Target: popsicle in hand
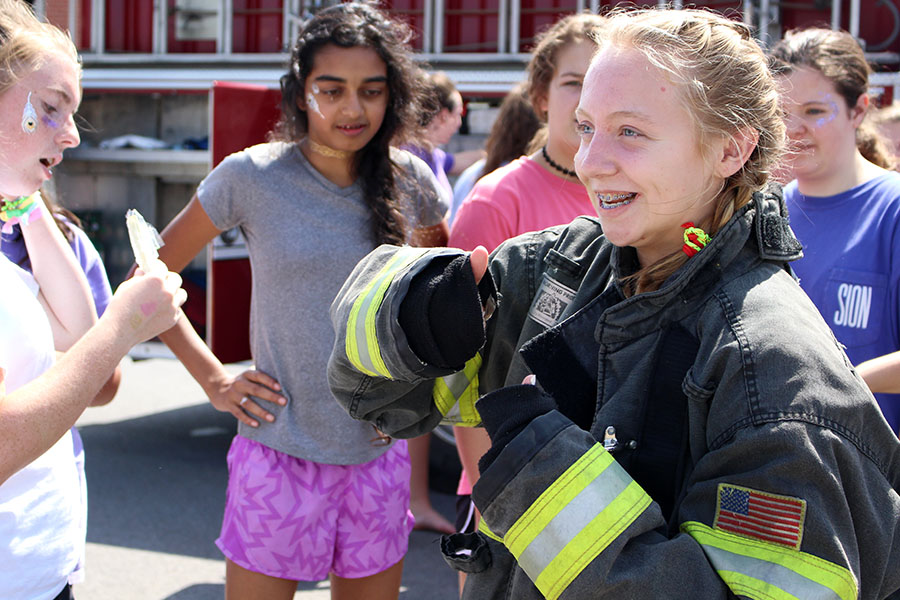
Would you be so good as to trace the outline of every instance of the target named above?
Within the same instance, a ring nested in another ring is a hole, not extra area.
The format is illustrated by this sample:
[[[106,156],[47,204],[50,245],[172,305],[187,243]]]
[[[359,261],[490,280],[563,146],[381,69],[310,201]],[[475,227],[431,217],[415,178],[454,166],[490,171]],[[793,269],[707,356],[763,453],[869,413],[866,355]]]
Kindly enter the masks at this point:
[[[164,243],[155,228],[147,222],[137,210],[129,209],[126,213],[126,225],[137,265],[146,273],[159,268],[168,269],[158,257],[158,250]]]

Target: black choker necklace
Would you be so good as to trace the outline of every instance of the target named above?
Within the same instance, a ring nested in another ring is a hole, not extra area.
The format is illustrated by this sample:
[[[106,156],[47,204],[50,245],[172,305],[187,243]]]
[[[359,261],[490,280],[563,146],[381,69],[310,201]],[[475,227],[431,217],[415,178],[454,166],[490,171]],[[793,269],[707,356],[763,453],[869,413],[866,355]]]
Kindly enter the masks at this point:
[[[542,147],[542,156],[551,167],[563,174],[569,177],[577,178],[577,174],[572,170],[567,169],[558,164],[551,159],[547,151],[546,146]]]

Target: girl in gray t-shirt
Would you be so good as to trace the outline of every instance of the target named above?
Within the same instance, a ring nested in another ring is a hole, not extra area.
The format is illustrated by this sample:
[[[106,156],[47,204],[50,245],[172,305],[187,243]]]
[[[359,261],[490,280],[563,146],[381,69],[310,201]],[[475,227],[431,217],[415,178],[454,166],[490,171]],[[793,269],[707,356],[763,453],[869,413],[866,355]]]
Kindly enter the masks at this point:
[[[248,589],[259,597],[291,599],[298,580],[315,581],[331,576],[332,598],[397,598],[412,519],[409,513],[409,459],[405,442],[389,440],[367,424],[351,419],[332,398],[326,379],[326,363],[335,339],[328,316],[329,305],[356,263],[379,244],[431,238],[446,229],[434,179],[425,162],[391,146],[407,138],[416,122],[417,95],[406,27],[371,6],[353,3],[324,9],[304,26],[293,49],[290,70],[281,79],[283,114],[273,142],[253,146],[228,157],[200,184],[196,195],[162,234],[166,243],[159,255],[173,270],[183,269],[199,250],[224,230],[239,226],[247,242],[252,269],[251,346],[255,368],[233,377],[190,328],[182,325],[163,336],[219,410],[233,413],[240,425],[228,456],[229,483],[223,527],[217,544],[227,558],[226,595],[241,598]]]

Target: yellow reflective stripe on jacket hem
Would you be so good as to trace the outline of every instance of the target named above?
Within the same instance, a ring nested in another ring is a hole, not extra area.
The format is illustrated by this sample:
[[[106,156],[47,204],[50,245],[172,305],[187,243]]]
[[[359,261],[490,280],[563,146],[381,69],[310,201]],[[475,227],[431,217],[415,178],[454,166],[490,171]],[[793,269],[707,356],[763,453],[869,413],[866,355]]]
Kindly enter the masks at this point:
[[[511,527],[504,537],[504,543],[544,596],[551,600],[557,598],[582,571],[652,503],[650,498],[601,445],[596,444],[554,481]]]
[[[387,290],[395,275],[409,264],[425,253],[426,249],[419,248],[403,247],[396,252],[373,279],[366,286],[355,300],[350,312],[346,332],[345,348],[348,359],[356,369],[370,376],[392,378],[382,358],[376,332],[376,316]]]
[[[760,600],[802,600],[764,581],[747,576],[741,573],[725,571],[719,571],[718,574],[734,594]]]
[[[483,517],[479,521],[478,530],[487,537],[494,540],[502,543],[503,539],[499,536],[490,530],[486,522]]]
[[[815,556],[798,550],[747,538],[713,528],[698,522],[687,522],[681,525],[681,530],[690,535],[699,543],[719,575],[734,592],[758,600],[803,598],[816,599],[853,600],[857,598],[857,584],[854,576],[848,569]]]
[[[473,427],[481,424],[481,419],[475,405],[479,397],[479,381],[478,374],[482,364],[482,358],[480,352],[466,363],[463,370],[448,376],[436,379],[433,389],[433,399],[436,406],[443,416],[442,422],[446,424]]]

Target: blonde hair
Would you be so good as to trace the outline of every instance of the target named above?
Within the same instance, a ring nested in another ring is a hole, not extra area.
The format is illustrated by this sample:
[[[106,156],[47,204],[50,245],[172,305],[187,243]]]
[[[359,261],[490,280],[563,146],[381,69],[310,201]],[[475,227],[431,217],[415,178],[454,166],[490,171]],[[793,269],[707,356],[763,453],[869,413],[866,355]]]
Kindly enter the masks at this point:
[[[39,69],[43,65],[49,49],[56,49],[65,56],[70,57],[78,69],[79,78],[81,73],[80,62],[76,49],[69,35],[53,25],[39,21],[29,6],[20,0],[0,0],[0,94],[4,93],[25,73]]]
[[[603,33],[602,44],[630,48],[639,52],[681,90],[681,99],[697,128],[700,152],[713,139],[735,140],[746,132],[759,137],[756,145],[743,167],[722,182],[721,189],[712,201],[715,205],[711,222],[697,224],[712,237],[728,222],[737,210],[750,202],[753,193],[764,188],[783,151],[785,132],[776,84],[768,69],[766,57],[746,26],[717,14],[702,10],[673,10],[652,9],[630,12],[613,12]],[[646,265],[623,281],[626,293],[631,294],[658,289],[689,258],[680,250],[651,265]]]

